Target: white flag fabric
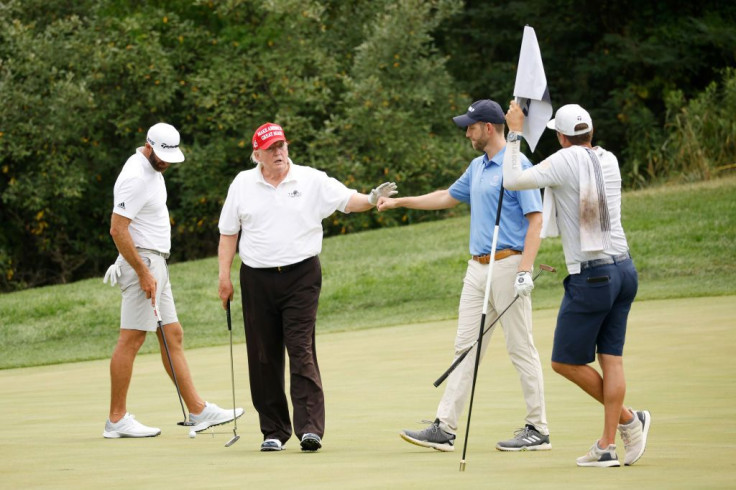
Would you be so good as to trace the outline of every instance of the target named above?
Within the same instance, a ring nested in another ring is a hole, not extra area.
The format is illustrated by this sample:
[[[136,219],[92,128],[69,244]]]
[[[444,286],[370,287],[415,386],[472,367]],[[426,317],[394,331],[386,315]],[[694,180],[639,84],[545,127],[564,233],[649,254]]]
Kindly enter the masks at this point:
[[[532,152],[533,152],[540,138],[546,127],[547,122],[551,119],[553,112],[540,50],[534,29],[529,26],[525,26],[523,36],[514,90],[514,95],[526,116],[523,130],[523,134]]]

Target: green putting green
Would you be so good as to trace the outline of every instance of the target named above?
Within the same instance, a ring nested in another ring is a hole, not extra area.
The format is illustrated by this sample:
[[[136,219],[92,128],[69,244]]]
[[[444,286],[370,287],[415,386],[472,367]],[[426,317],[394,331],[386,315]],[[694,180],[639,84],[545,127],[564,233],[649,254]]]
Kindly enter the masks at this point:
[[[259,453],[261,438],[248,389],[242,329],[235,329],[236,398],[247,412],[238,422],[239,441],[230,448],[223,447],[232,435],[232,423],[188,439],[188,429],[175,424],[182,416],[174,387],[166,377],[158,355],[142,355],[137,359],[127,406],[143,423],[163,428],[157,438],[108,440],[102,438],[109,397],[108,360],[0,371],[0,411],[3,421],[0,449],[0,488],[253,488],[259,484],[273,488],[689,488],[733,488],[736,453],[734,410],[736,399],[736,357],[736,296],[717,297],[636,302],[631,313],[625,358],[628,381],[627,404],[651,411],[653,419],[647,452],[634,467],[609,468],[576,468],[575,458],[585,453],[602,430],[602,408],[576,387],[551,371],[549,361],[556,309],[534,311],[535,340],[544,362],[547,408],[553,451],[504,454],[494,449],[495,441],[508,438],[523,422],[524,408],[518,380],[505,352],[501,329],[496,331],[479,374],[464,473],[458,471],[465,431],[465,414],[454,453],[441,453],[404,443],[397,434],[401,428],[422,428],[421,419],[432,419],[442,391],[431,384],[451,363],[455,323],[450,321],[318,335],[317,343],[326,394],[327,424],[323,450],[315,454],[301,453],[294,437],[282,453]],[[225,407],[231,407],[229,347],[225,345],[187,351],[197,387],[204,398]]]

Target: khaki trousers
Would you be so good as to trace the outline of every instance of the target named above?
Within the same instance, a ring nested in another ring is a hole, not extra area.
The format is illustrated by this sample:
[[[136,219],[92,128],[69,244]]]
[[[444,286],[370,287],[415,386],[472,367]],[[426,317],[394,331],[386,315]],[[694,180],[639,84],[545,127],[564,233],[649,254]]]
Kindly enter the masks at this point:
[[[510,360],[518,373],[526,406],[525,423],[533,425],[543,436],[548,434],[544,395],[543,376],[539,355],[533,341],[532,327],[531,300],[528,296],[519,298],[492,329],[484,335],[481,348],[481,361],[498,324],[502,326]],[[457,331],[455,342],[455,359],[478,338],[489,265],[484,265],[469,259],[460,301]],[[446,380],[445,390],[437,410],[437,417],[443,430],[452,433],[457,433],[459,419],[470,395],[477,348],[475,347]],[[491,289],[484,330],[512,302],[515,295],[514,282],[522,255],[514,255],[494,263]],[[476,385],[476,389],[493,389],[487,386],[482,383]],[[508,405],[515,405],[510,399]]]

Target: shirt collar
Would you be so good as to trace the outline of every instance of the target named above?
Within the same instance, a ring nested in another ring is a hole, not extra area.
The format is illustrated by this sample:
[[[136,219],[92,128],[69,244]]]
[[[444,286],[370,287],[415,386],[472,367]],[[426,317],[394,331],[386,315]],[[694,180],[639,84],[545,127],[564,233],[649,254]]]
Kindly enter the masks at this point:
[[[489,159],[487,154],[485,152],[482,156],[482,162],[484,167],[488,167],[492,163],[498,166],[502,166],[506,147],[505,145],[501,150],[496,153],[493,157]]]
[[[282,181],[281,184],[292,181],[296,181],[298,172],[296,170],[296,166],[290,158],[288,159],[289,165],[289,169],[286,176]],[[263,176],[262,169],[262,165],[260,162],[256,164],[257,176],[258,181],[267,184]]]

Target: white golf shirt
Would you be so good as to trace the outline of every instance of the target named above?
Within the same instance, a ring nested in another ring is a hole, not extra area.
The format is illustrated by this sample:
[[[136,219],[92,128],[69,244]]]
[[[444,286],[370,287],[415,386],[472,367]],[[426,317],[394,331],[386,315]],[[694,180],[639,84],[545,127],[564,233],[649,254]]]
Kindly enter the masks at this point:
[[[242,230],[239,245],[239,255],[245,265],[255,268],[278,267],[300,262],[321,252],[323,235],[322,220],[338,210],[344,212],[350,197],[358,191],[350,189],[322,171],[290,162],[290,169],[284,180],[275,188],[263,178],[260,164],[252,169],[240,172],[230,186],[219,220],[219,232],[224,235],[235,235]]]
[[[116,181],[114,188],[114,205],[113,212],[117,214],[132,220],[128,230],[136,247],[154,250],[164,253],[169,253],[171,245],[171,227],[168,209],[166,205],[167,193],[163,175],[152,167],[149,161],[142,153],[143,147],[138,147],[135,154],[127,160]]]

